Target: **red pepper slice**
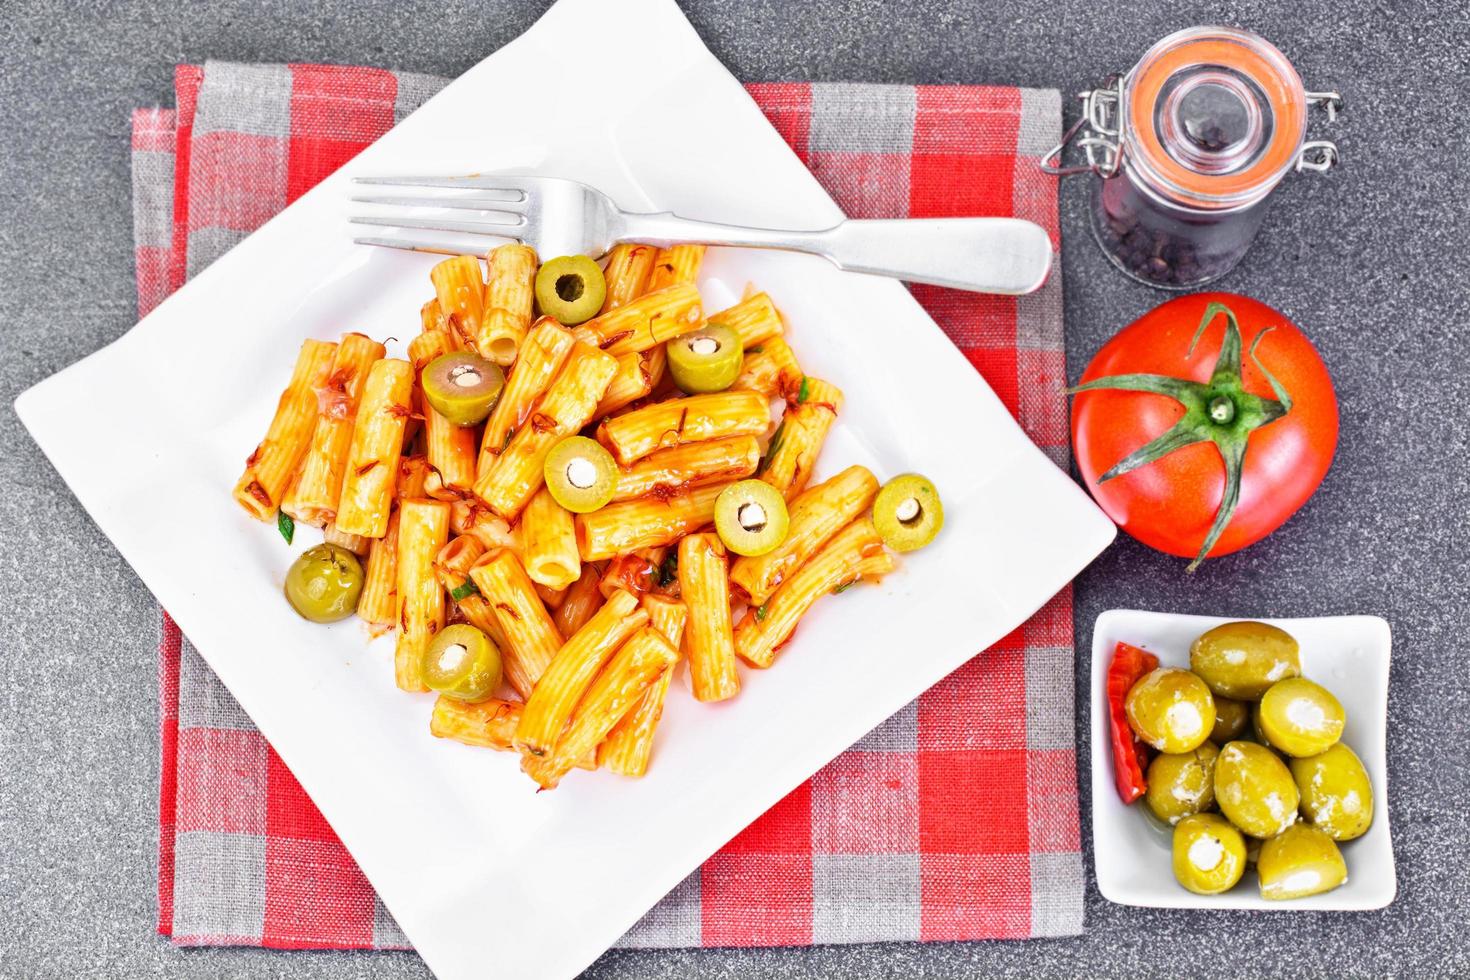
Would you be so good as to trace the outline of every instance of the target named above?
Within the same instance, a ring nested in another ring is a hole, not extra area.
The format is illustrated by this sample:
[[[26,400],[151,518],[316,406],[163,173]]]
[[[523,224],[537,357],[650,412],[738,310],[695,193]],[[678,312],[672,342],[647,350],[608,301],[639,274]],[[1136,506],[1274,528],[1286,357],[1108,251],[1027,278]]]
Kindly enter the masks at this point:
[[[1147,760],[1147,746],[1137,739],[1127,721],[1125,709],[1125,699],[1132,686],[1143,676],[1159,666],[1158,657],[1127,643],[1119,642],[1116,646],[1107,676],[1107,689],[1110,714],[1110,728],[1115,780],[1119,794],[1125,804],[1130,803],[1142,796],[1146,789],[1144,766]]]

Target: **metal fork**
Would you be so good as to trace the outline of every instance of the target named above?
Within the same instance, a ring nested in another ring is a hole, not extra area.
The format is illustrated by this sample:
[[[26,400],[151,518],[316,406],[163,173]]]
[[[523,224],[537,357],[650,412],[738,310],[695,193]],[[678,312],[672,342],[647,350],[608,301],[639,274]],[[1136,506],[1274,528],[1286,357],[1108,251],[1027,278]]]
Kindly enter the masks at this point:
[[[841,269],[978,292],[1018,295],[1033,292],[1046,280],[1052,259],[1051,239],[1041,227],[1026,220],[993,217],[891,220],[847,220],[820,231],[754,228],[689,219],[669,213],[640,213],[621,210],[608,196],[584,184],[564,179],[524,175],[488,174],[457,177],[358,177],[359,184],[427,189],[418,196],[354,195],[355,203],[416,209],[406,213],[352,216],[352,223],[400,229],[399,235],[355,238],[358,243],[448,254],[483,252],[491,242],[519,241],[532,246],[543,256],[584,254],[597,258],[622,241],[665,247],[681,242],[790,250],[821,255]],[[421,231],[448,233],[454,238],[414,234]]]

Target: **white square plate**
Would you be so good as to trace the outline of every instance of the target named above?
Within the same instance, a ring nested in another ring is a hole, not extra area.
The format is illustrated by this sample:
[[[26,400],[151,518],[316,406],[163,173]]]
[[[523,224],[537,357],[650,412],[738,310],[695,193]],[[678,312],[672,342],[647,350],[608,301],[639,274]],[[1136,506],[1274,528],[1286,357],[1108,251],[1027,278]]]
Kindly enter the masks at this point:
[[[1349,872],[1347,882],[1331,892],[1292,901],[1268,901],[1260,897],[1254,870],[1249,868],[1240,884],[1224,894],[1209,896],[1192,894],[1177,883],[1171,869],[1171,834],[1141,810],[1144,804],[1123,805],[1115,787],[1110,745],[1106,674],[1115,646],[1120,640],[1156,654],[1162,666],[1189,667],[1189,648],[1195,637],[1221,623],[1252,617],[1213,617],[1112,609],[1098,616],[1093,633],[1091,687],[1091,741],[1092,829],[1098,889],[1107,900],[1124,905],[1176,908],[1238,908],[1280,910],[1373,910],[1389,905],[1397,893],[1389,820],[1385,743],[1391,638],[1389,624],[1375,615],[1263,620],[1285,629],[1299,641],[1303,675],[1327,687],[1343,704],[1347,718],[1342,740],[1358,754],[1368,772],[1374,795],[1374,821],[1367,833],[1340,846]]]
[[[16,410],[77,497],[195,644],[305,786],[419,951],[439,976],[568,977],[593,960],[691,870],[802,780],[939,679],[1026,619],[1112,540],[1114,527],[1025,437],[977,374],[898,282],[840,273],[820,259],[755,251],[711,252],[700,285],[709,308],[720,309],[756,282],[785,310],[801,362],[845,389],[847,406],[822,459],[826,474],[862,462],[884,478],[913,468],[928,473],[946,497],[948,526],[935,544],[881,584],[819,607],[772,671],[745,674],[741,697],[714,708],[671,697],[649,776],[639,782],[580,772],[554,792],[537,794],[512,757],[432,739],[426,731],[430,700],[397,692],[385,643],[367,647],[356,623],[319,627],[297,618],[280,598],[280,582],[293,554],[270,526],[250,520],[229,497],[244,456],[261,436],[302,337],[336,338],[345,329],[401,338],[415,329],[433,257],[351,245],[347,221],[350,176],[524,169],[581,180],[604,190],[625,206],[770,226],[827,227],[841,214],[669,0],[565,0],[525,35],[482,63],[196,278],[119,341],[23,394]],[[595,96],[630,67],[655,72],[659,85],[625,88],[615,100]]]

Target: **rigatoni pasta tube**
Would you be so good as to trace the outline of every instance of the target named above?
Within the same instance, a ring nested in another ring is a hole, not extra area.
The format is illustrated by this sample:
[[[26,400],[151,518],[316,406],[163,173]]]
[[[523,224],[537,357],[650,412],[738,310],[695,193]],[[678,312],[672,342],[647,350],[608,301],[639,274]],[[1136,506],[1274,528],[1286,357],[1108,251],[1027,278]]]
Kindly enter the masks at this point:
[[[537,321],[525,339],[496,406],[488,420],[483,434],[477,468],[477,477],[483,477],[506,446],[508,437],[528,418],[538,398],[544,393],[563,366],[574,342],[573,335],[551,317],[542,317]]]
[[[675,668],[667,667],[634,708],[617,723],[597,749],[597,762],[600,767],[627,777],[638,778],[645,774],[651,755],[655,731],[662,715],[665,701]],[[641,599],[641,606],[650,614],[650,625],[661,633],[675,649],[679,649],[687,617],[687,608],[677,600],[651,595]]]
[[[663,499],[650,497],[609,505],[588,514],[578,515],[576,519],[579,548],[583,561],[602,561],[630,551],[670,544],[686,534],[713,522],[716,497],[730,483],[716,483],[691,489]]]
[[[755,473],[762,454],[755,436],[738,436],[733,438],[696,442],[657,451],[618,472],[613,497],[614,502],[632,499],[654,493],[667,493],[699,484],[743,478]]]
[[[434,564],[435,573],[442,587],[456,605],[466,621],[488,635],[502,650],[506,644],[506,638],[490,602],[469,580],[469,571],[487,550],[481,542],[472,536],[462,535],[453,538],[439,551]]]
[[[475,338],[479,336],[485,312],[485,286],[478,258],[472,255],[460,255],[443,260],[430,270],[430,279],[434,286],[439,310],[454,331],[464,337]]]
[[[395,507],[383,538],[371,538],[363,585],[356,611],[357,615],[372,626],[382,629],[394,627],[398,623],[397,578],[397,546],[399,515]]]
[[[548,488],[543,486],[532,498],[522,515],[520,528],[523,545],[523,559],[528,576],[535,582],[553,589],[565,589],[574,583],[581,574],[581,563],[576,541],[573,515],[554,500]]]
[[[650,292],[627,304],[602,315],[574,329],[573,333],[578,340],[617,356],[649,349],[699,326],[703,319],[703,309],[698,291],[691,283],[681,283],[654,292]]]
[[[484,315],[477,337],[476,346],[483,357],[503,366],[511,364],[517,358],[517,352],[530,327],[532,318],[537,257],[534,249],[522,244],[506,244],[495,249],[487,256],[488,282],[485,290]]]
[[[767,399],[755,391],[723,391],[654,403],[606,420],[597,428],[597,439],[613,453],[621,465],[628,466],[657,450],[694,442],[747,435],[763,436],[770,426],[770,414]]]
[[[653,390],[655,362],[662,362],[665,357],[665,348],[661,346],[647,351],[626,354],[617,358],[618,368],[594,414],[594,418],[601,418],[614,412],[649,394]]]
[[[470,578],[494,609],[506,641],[502,646],[502,659],[506,680],[522,698],[527,698],[563,643],[562,638],[516,556],[508,549],[488,555],[469,570]]]
[[[399,510],[397,565],[397,586],[399,609],[399,628],[395,652],[395,680],[399,688],[408,691],[428,690],[423,683],[423,658],[434,635],[444,627],[446,616],[445,595],[434,569],[435,558],[447,542],[448,534],[449,504],[421,498],[402,501]]]
[[[736,558],[731,567],[730,580],[755,606],[764,603],[781,583],[835,534],[869,509],[879,489],[878,480],[864,466],[852,466],[822,483],[810,487],[794,498],[789,507],[789,523],[786,538],[774,549],[761,556]]]
[[[442,695],[436,700],[430,719],[430,733],[437,737],[453,740],[468,745],[504,751],[514,751],[514,733],[525,707],[521,703],[492,698],[481,702],[466,702]],[[590,770],[597,767],[590,753],[577,761],[577,767]]]
[[[833,384],[807,376],[799,383],[796,402],[788,400],[779,429],[769,448],[760,478],[781,492],[789,501],[804,489],[810,478],[826,437],[841,408],[844,395]]]
[[[627,592],[618,592],[611,597],[585,625],[562,646],[531,694],[516,733],[517,748],[532,755],[545,756],[551,751],[588,686],[621,644],[649,622],[649,615],[638,608],[638,600]]]
[[[522,756],[522,768],[545,789],[554,788],[579,759],[595,749],[622,717],[632,710],[665,669],[677,661],[679,655],[658,630],[646,626],[622,645],[588,688],[554,750],[549,756],[539,758],[528,753]]]
[[[771,666],[778,651],[790,638],[800,620],[818,599],[864,577],[886,574],[894,567],[893,559],[884,549],[881,540],[869,518],[863,517],[845,527],[778,588],[764,604],[749,607],[735,631],[735,652],[751,666],[762,668]]]
[[[451,350],[460,350],[466,346],[466,338],[446,316],[436,297],[425,303],[421,308],[421,332],[426,333],[442,332],[448,336]]]
[[[695,698],[703,702],[728,700],[739,692],[740,682],[736,666],[728,580],[728,559],[723,545],[715,533],[690,534],[679,542],[678,575],[681,597],[688,609],[684,647],[688,655],[691,686]]]
[[[597,565],[584,564],[579,578],[568,590],[553,615],[554,623],[562,636],[572,636],[596,613],[604,601],[604,596],[599,587],[601,572]]]
[[[411,403],[413,370],[409,362],[397,359],[381,359],[373,364],[368,374],[353,431],[336,522],[339,531],[371,537],[381,537],[386,530]]]
[[[481,542],[487,551],[507,547],[520,551],[520,536],[504,519],[497,516],[475,498],[471,497],[467,499],[451,501],[450,529],[454,534],[472,536]]]
[[[799,385],[803,372],[789,344],[778,335],[763,340],[746,350],[741,372],[731,387],[738,390],[752,390],[760,392],[768,397],[783,397],[788,390]]]
[[[378,539],[371,539],[357,535],[346,534],[338,530],[334,524],[329,523],[323,529],[324,542],[342,547],[359,556],[366,556],[370,550],[371,542]]]
[[[394,495],[397,500],[426,497],[426,487],[430,469],[426,455],[416,454],[400,457]]]
[[[316,391],[317,413],[310,444],[297,476],[280,507],[298,522],[320,527],[334,520],[340,497],[355,420],[366,379],[372,364],[386,355],[386,347],[359,333],[348,333],[338,342],[328,377]]]
[[[476,463],[476,432],[474,428],[455,425],[432,407],[422,393],[422,371],[438,357],[453,351],[453,340],[447,332],[436,331],[421,334],[409,343],[408,353],[414,366],[416,392],[424,420],[425,444],[430,471],[425,488],[428,495],[437,499],[456,500],[467,496],[472,492]]]
[[[624,305],[643,295],[654,263],[660,250],[652,246],[636,244],[619,244],[610,253],[604,273],[606,285],[606,296],[600,313],[605,313]]]
[[[616,359],[585,344],[575,344],[561,371],[541,399],[525,424],[520,427],[488,473],[477,480],[474,491],[492,510],[508,520],[514,520],[544,482],[544,466],[547,455],[557,443],[579,431],[590,419],[616,368]]]
[[[655,260],[646,288],[650,292],[680,283],[694,283],[696,279],[706,251],[706,246],[698,244],[681,244],[660,250]]]
[[[734,306],[710,315],[708,320],[726,325],[740,336],[743,348],[748,349],[771,337],[778,336],[784,333],[784,326],[780,314],[768,294],[761,292],[747,298]]]
[[[311,443],[318,415],[317,389],[329,378],[338,344],[308,339],[303,343],[290,379],[279,399],[275,413],[264,437],[247,459],[244,471],[233,490],[233,496],[248,513],[260,520],[272,519]]]

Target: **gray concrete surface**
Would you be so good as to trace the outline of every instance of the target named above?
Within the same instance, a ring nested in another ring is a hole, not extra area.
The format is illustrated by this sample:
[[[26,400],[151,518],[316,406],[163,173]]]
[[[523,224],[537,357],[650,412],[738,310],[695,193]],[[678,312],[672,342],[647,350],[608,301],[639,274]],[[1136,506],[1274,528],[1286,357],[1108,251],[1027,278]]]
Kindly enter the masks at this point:
[[[1094,616],[1112,606],[1248,615],[1383,614],[1394,626],[1389,758],[1400,897],[1385,913],[1206,914],[1128,909],[1105,903],[1089,881],[1086,935],[1061,941],[608,954],[588,974],[597,977],[710,977],[1171,976],[1202,972],[1243,976],[1470,975],[1465,933],[1470,894],[1466,695],[1466,503],[1470,493],[1466,416],[1470,278],[1463,231],[1470,191],[1460,114],[1449,93],[1469,91],[1470,16],[1464,4],[1339,2],[1114,4],[1065,0],[829,0],[688,0],[689,15],[716,53],[743,79],[1017,83],[1077,90],[1130,63],[1152,40],[1189,23],[1230,22],[1256,29],[1285,47],[1312,86],[1341,88],[1350,105],[1337,134],[1346,162],[1333,176],[1290,180],[1255,251],[1225,285],[1276,305],[1306,328],[1335,374],[1344,423],[1338,457],[1321,492],[1270,540],[1186,578],[1181,563],[1122,539],[1078,580],[1076,610],[1078,650],[1087,650]],[[83,513],[19,425],[9,404],[22,389],[122,334],[133,322],[127,117],[132,106],[168,103],[174,63],[206,59],[370,63],[453,76],[515,35],[545,6],[534,0],[428,3],[421,0],[83,3],[10,0],[0,10],[0,447],[0,663],[5,701],[0,733],[0,977],[334,977],[426,975],[413,955],[174,949],[154,935],[156,733],[152,599]],[[1162,297],[1113,273],[1084,234],[1080,183],[1063,195],[1069,374],[1111,334]],[[1079,660],[1079,724],[1084,710],[1085,652]]]

